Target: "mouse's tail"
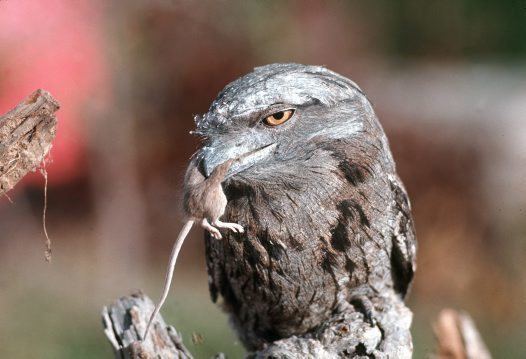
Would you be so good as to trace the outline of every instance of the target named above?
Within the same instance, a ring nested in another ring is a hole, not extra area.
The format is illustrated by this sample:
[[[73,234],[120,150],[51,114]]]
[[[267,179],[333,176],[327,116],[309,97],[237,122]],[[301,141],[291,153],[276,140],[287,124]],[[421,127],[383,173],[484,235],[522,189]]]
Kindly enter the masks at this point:
[[[172,280],[175,266],[178,255],[184,241],[192,227],[195,221],[191,219],[185,223],[178,236],[175,242],[171,252],[168,266],[165,279],[163,292],[161,296],[159,301],[150,317],[147,327],[143,336],[143,340],[145,340],[147,336],[150,327],[155,317],[159,312],[167,297],[168,296]]]

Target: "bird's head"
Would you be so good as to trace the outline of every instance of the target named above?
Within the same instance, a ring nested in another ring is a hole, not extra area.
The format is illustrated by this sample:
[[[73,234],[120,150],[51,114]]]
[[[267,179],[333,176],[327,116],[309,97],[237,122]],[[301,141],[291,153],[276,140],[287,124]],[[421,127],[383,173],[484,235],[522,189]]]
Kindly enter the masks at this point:
[[[357,138],[371,129],[378,127],[371,106],[360,89],[354,82],[323,67],[294,64],[272,64],[261,67],[227,85],[213,102],[208,112],[202,116],[196,116],[196,133],[204,138],[203,146],[197,155],[204,175],[209,176],[215,167],[229,159],[240,158],[232,166],[227,174],[226,179],[241,178],[245,179],[274,177],[280,173],[292,171],[302,171],[308,163],[312,152],[335,141]]]

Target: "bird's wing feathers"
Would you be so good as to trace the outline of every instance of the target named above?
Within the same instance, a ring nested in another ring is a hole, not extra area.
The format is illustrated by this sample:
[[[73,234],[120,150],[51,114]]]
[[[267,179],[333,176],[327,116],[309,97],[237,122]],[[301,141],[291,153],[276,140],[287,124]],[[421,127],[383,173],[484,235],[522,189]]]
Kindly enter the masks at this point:
[[[338,208],[342,214],[340,224],[347,228],[345,235],[350,246],[345,249],[345,256],[354,260],[360,257],[368,264],[363,269],[367,272],[377,270],[379,262],[389,260],[394,289],[403,296],[408,292],[416,267],[416,241],[410,203],[405,189],[403,185],[382,148],[385,144],[380,143],[377,137],[364,137],[360,142],[342,141],[328,148],[338,160],[339,171],[348,184],[343,192],[340,204],[353,204],[350,209],[356,213],[349,212],[349,216],[362,221],[348,221],[342,208]],[[391,248],[390,253],[366,250],[359,254],[363,246],[357,243],[353,245],[356,240],[351,237],[366,238],[375,247]],[[386,212],[384,205],[389,197],[391,204]]]
[[[406,191],[398,176],[389,176],[391,190],[394,196],[394,217],[392,241],[391,265],[395,289],[404,296],[406,295],[412,280],[416,267],[416,239],[410,204]]]

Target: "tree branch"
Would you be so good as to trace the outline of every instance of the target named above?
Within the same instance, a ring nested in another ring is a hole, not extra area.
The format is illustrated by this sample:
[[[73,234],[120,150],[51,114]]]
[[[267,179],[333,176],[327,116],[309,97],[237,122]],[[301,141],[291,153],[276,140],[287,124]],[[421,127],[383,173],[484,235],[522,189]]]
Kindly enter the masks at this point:
[[[312,333],[301,337],[294,336],[274,342],[262,351],[247,354],[247,358],[254,359],[279,358],[406,358],[411,357],[412,345],[409,329],[412,317],[412,313],[397,296],[383,296],[374,304],[378,308],[386,308],[375,312],[372,323],[351,306],[340,310],[340,313]],[[117,358],[122,359],[165,358],[193,358],[184,346],[180,335],[173,327],[166,325],[160,314],[157,316],[148,338],[145,342],[138,341],[142,335],[154,306],[153,302],[141,292],[120,299],[108,308],[105,307],[102,313],[105,333],[113,347]],[[440,314],[433,327],[439,344],[435,358],[466,359],[490,359],[491,356],[480,336],[470,315],[445,308]],[[217,354],[215,358],[225,358],[224,354]]]
[[[309,357],[324,358],[372,357],[379,358],[410,358],[412,351],[410,328],[412,313],[394,291],[393,294],[376,298],[375,307],[381,309],[374,313],[373,324],[351,305],[340,309],[339,314],[332,317],[329,321],[313,332],[301,337],[294,336],[274,342],[262,351],[248,354],[247,358],[305,358]],[[154,308],[152,301],[141,292],[120,299],[108,308],[104,308],[102,315],[106,335],[113,347],[117,358],[135,359],[144,358],[191,358],[191,355],[183,345],[181,337],[173,327],[167,326],[160,315],[156,317],[153,328],[144,342],[139,340],[145,329],[150,315]],[[215,358],[223,356],[219,353]]]
[[[39,89],[34,92],[23,101],[15,108],[6,114],[0,117],[0,195],[6,194],[10,190],[29,172],[35,170],[42,162],[52,146],[52,142],[55,137],[57,120],[54,114],[59,108],[58,102],[46,91]]]
[[[146,340],[140,341],[143,335],[150,316],[154,309],[154,304],[149,298],[140,292],[121,298],[108,307],[103,308],[102,315],[104,330],[106,336],[112,345],[115,354],[115,358],[120,359],[172,358],[189,359],[193,357],[183,344],[181,336],[172,326],[168,326],[160,315],[156,316]]]

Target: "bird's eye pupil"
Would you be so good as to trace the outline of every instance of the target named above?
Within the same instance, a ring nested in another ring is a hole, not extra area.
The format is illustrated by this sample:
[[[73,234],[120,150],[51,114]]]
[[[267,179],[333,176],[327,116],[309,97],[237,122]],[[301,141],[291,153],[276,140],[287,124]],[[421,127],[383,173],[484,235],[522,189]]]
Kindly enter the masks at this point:
[[[284,113],[285,112],[281,111],[276,113],[272,116],[276,119],[279,120],[283,118],[284,114]]]

